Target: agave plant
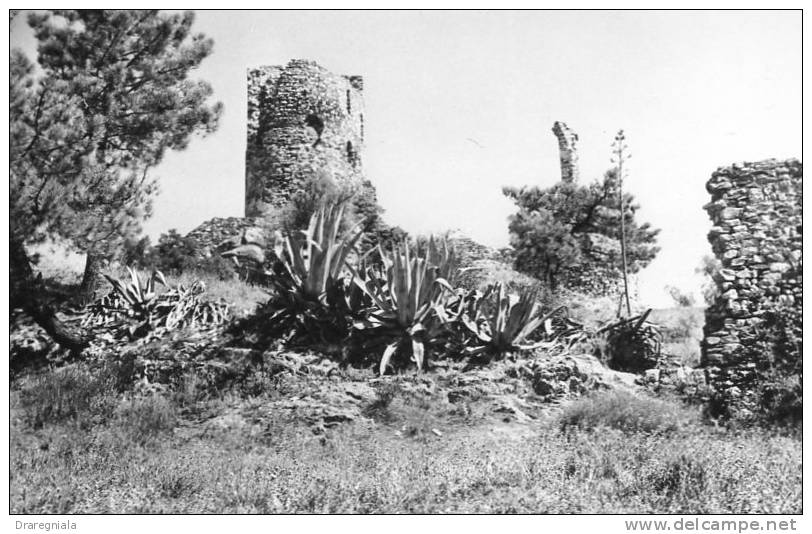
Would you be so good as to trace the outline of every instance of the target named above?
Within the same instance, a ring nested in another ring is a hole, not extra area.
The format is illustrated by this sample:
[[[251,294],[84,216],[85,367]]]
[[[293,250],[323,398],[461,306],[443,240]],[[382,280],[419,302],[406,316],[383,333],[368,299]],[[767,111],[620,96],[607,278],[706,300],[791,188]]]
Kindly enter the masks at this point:
[[[154,271],[151,276],[142,280],[135,270],[128,268],[130,281],[126,282],[105,275],[113,287],[112,291],[89,307],[82,320],[83,326],[112,328],[115,338],[125,334],[131,338],[138,338],[158,330],[190,326],[197,327],[225,322],[228,318],[228,305],[223,302],[212,302],[204,300],[200,297],[205,291],[205,285],[199,281],[194,282],[189,288],[180,285],[174,288],[170,286],[161,271]],[[155,288],[156,281],[167,289],[159,294]]]
[[[167,314],[161,314],[162,325],[169,329],[178,327],[191,326],[195,327],[207,325],[224,323],[229,318],[229,311],[227,303],[221,301],[215,302],[203,298],[206,288],[202,281],[197,280],[188,287],[180,285],[165,292],[159,296],[159,309],[167,309]]]
[[[324,206],[311,216],[308,228],[295,238],[278,236],[274,248],[276,259],[269,280],[275,296],[269,304],[271,314],[270,321],[277,326],[295,331],[302,330],[322,338],[329,331],[340,334],[349,329],[350,323],[342,324],[344,315],[353,304],[348,291],[350,284],[345,266],[349,255],[353,252],[363,233],[360,222],[343,236],[338,236],[344,210],[342,205]]]
[[[379,268],[371,267],[362,271],[354,270],[354,282],[371,301],[373,305],[364,319],[356,322],[355,329],[373,331],[393,340],[385,348],[379,364],[380,373],[384,375],[394,356],[403,352],[409,352],[418,369],[422,369],[425,362],[426,344],[430,344],[444,329],[442,308],[449,292],[454,290],[443,275],[451,275],[453,256],[445,245],[441,250],[432,237],[422,258],[419,250],[413,255],[408,244],[404,243],[389,255],[378,249],[384,265]]]
[[[499,354],[519,350],[529,350],[547,345],[547,341],[532,343],[529,338],[539,327],[544,326],[547,331],[551,330],[551,319],[565,307],[561,306],[542,316],[539,313],[539,306],[537,302],[538,291],[529,291],[517,297],[508,294],[503,283],[497,283],[488,287],[484,294],[477,295],[468,305],[467,310],[460,314],[461,321],[473,335],[475,347],[469,347],[465,352],[471,356],[483,353]],[[482,312],[487,304],[492,309],[488,312]]]
[[[605,326],[598,330],[597,334],[604,334],[606,338],[607,363],[611,368],[623,371],[634,372],[640,372],[657,366],[660,362],[662,337],[660,326],[647,320],[652,310],[649,309],[641,315],[620,320]]]
[[[155,311],[156,301],[155,283],[156,281],[168,288],[168,285],[164,276],[160,271],[154,271],[151,276],[142,280],[135,270],[128,267],[127,269],[130,276],[129,282],[116,279],[108,275],[104,275],[113,287],[113,291],[107,300],[108,308],[117,310],[131,317],[146,318]]]

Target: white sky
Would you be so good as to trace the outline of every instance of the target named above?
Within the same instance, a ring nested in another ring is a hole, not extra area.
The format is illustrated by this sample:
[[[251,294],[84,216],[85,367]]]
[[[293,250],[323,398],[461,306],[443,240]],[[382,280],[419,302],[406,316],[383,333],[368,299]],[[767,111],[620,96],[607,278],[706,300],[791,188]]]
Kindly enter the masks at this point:
[[[693,272],[701,256],[711,252],[705,236],[711,224],[701,207],[710,199],[703,186],[715,168],[744,160],[801,157],[801,12],[414,12],[233,12],[200,11],[194,27],[215,39],[214,52],[194,75],[210,81],[225,110],[218,133],[192,142],[186,152],[170,153],[155,171],[163,188],[146,228],[153,238],[173,227],[185,233],[210,217],[243,215],[246,102],[245,72],[248,66],[285,63],[292,58],[311,58],[335,73],[365,76],[365,173],[376,186],[388,221],[416,233],[458,228],[487,245],[502,246],[508,243],[507,218],[514,206],[500,194],[502,185],[553,185],[560,177],[557,142],[551,131],[554,120],[564,121],[580,136],[581,181],[597,179],[610,165],[610,144],[617,129],[624,128],[632,155],[627,186],[641,204],[640,218],[661,229],[659,257],[640,275],[642,301],[655,307],[671,304],[663,289],[666,284],[697,292],[701,281]],[[23,16],[12,23],[12,44],[34,50]]]

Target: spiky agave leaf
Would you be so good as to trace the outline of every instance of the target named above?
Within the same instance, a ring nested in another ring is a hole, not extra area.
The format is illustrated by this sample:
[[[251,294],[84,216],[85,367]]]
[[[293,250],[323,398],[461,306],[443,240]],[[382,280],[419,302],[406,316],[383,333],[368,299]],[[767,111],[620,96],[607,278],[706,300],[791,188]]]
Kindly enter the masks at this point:
[[[467,315],[461,322],[476,338],[479,346],[468,348],[467,353],[472,355],[487,352],[500,354],[513,350],[528,350],[546,345],[545,341],[534,344],[527,343],[527,338],[548,320],[566,307],[560,306],[542,316],[538,314],[537,291],[532,291],[524,294],[517,298],[507,293],[504,283],[497,283],[488,287],[483,297],[475,301]],[[493,294],[495,297],[493,310],[488,316],[481,313],[483,305]]]
[[[355,285],[367,295],[373,306],[363,321],[357,321],[354,326],[358,330],[378,329],[400,339],[387,346],[382,357],[380,369],[383,374],[399,348],[411,347],[412,359],[420,370],[425,364],[425,341],[431,342],[436,328],[430,328],[432,321],[443,322],[442,308],[448,291],[454,293],[449,283],[439,276],[438,268],[432,264],[427,257],[421,257],[419,249],[414,255],[406,242],[396,246],[390,254],[379,249],[383,262],[383,267],[380,271],[369,268],[362,271],[353,270]],[[431,255],[430,251],[426,250],[425,255]]]
[[[310,218],[307,229],[293,236],[276,236],[274,250],[277,259],[269,280],[275,295],[269,304],[272,311],[270,322],[274,327],[297,333],[306,333],[320,338],[326,335],[334,336],[349,329],[348,317],[355,314],[353,306],[359,302],[350,293],[351,284],[346,278],[348,258],[363,235],[362,220],[341,237],[339,232],[344,210],[342,205],[321,206]]]
[[[205,285],[200,281],[196,281],[188,288],[181,286],[172,289],[160,271],[153,272],[151,276],[143,280],[135,270],[129,269],[130,283],[106,276],[113,286],[113,291],[90,306],[82,320],[84,326],[114,325],[124,319],[138,321],[138,326],[124,325],[116,329],[132,338],[141,337],[157,330],[164,329],[168,330],[181,326],[199,326],[223,323],[228,317],[228,305],[223,302],[212,302],[204,301],[199,297],[205,290]],[[160,294],[155,291],[156,281],[168,289]]]

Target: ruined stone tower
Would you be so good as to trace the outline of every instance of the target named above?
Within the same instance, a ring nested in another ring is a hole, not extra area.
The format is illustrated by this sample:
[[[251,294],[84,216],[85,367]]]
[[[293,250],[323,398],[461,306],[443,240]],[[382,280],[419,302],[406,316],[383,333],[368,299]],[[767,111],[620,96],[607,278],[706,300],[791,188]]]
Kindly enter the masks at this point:
[[[318,173],[325,173],[335,180],[360,184],[363,180],[361,160],[364,136],[364,120],[363,81],[360,76],[343,76],[333,74],[311,60],[292,60],[285,66],[267,66],[248,69],[248,132],[246,162],[245,217],[263,217],[277,207],[285,205],[296,191],[300,190],[307,179]]]
[[[714,303],[707,308],[701,363],[706,369],[713,385],[743,406],[751,408],[757,403],[754,383],[759,372],[767,367],[769,356],[761,344],[760,332],[766,313],[777,306],[794,307],[799,318],[802,312],[802,163],[796,159],[774,160],[740,163],[717,169],[706,184],[712,200],[704,207],[714,224],[707,236],[722,267],[714,278],[719,291]]]
[[[569,128],[565,123],[556,121],[553,126],[553,132],[557,137],[559,145],[562,178],[562,181],[570,183],[578,180],[579,176],[577,145],[578,135]]]

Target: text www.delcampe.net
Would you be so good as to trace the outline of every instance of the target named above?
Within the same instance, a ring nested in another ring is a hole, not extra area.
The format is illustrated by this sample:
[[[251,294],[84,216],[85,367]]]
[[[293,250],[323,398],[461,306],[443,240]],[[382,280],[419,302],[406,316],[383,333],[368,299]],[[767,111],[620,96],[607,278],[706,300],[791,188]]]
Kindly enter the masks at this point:
[[[654,531],[716,531],[735,532],[758,531],[797,531],[797,521],[793,519],[782,520],[764,519],[714,519],[697,517],[688,519],[684,518],[673,520],[625,520],[625,527],[627,531],[649,532]]]

